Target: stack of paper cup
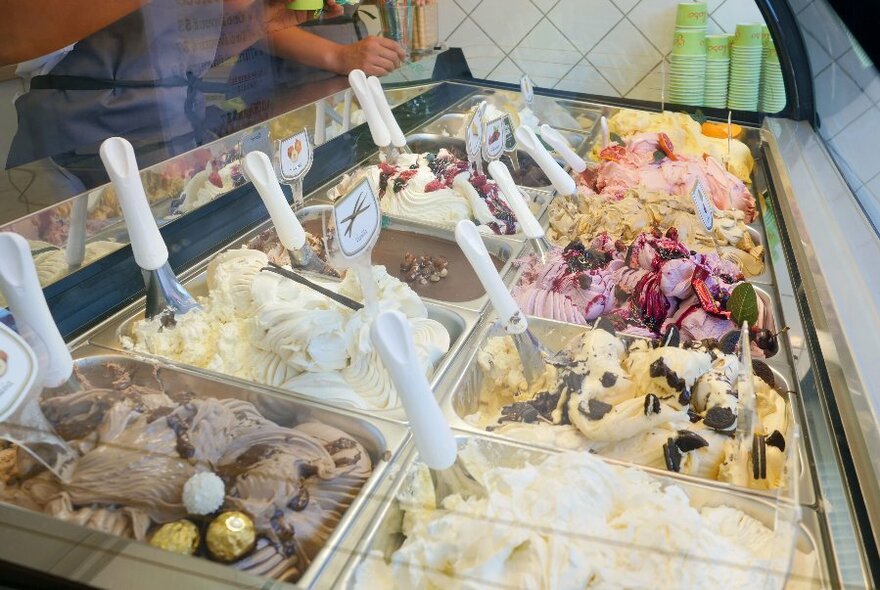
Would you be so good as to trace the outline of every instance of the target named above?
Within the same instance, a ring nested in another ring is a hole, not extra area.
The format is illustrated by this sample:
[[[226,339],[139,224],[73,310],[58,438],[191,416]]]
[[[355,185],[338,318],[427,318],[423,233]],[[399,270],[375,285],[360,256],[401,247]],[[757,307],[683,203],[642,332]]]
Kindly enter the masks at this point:
[[[725,34],[718,35],[707,35],[706,40],[706,48],[707,54],[704,101],[704,106],[723,109],[727,107],[730,55],[730,36]]]
[[[705,88],[706,57],[706,26],[708,15],[705,2],[687,2],[678,4],[672,52],[669,58],[669,100],[674,103],[698,106],[703,104]]]
[[[761,79],[762,47],[761,24],[737,24],[733,43],[730,49],[730,64],[728,108],[738,110],[755,111],[758,107],[759,90]]]
[[[760,111],[768,113],[776,113],[780,111],[785,107],[786,101],[785,87],[778,55],[777,50],[770,39],[763,62],[761,80],[760,101],[759,105]]]

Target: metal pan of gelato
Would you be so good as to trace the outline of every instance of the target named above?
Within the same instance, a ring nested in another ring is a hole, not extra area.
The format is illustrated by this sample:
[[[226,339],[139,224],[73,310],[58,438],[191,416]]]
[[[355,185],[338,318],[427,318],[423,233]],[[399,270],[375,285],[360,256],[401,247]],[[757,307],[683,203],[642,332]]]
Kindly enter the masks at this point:
[[[241,248],[224,251],[196,269],[182,283],[199,301],[203,309],[178,317],[166,314],[147,321],[143,314],[143,301],[139,301],[95,329],[89,339],[92,344],[158,358],[248,383],[346,408],[380,414],[393,420],[405,419],[397,393],[370,340],[367,309],[355,311],[289,279],[261,269],[268,265],[268,257],[260,251]],[[478,319],[474,312],[424,302],[404,283],[393,277],[382,267],[373,266],[380,307],[401,311],[410,321],[419,357],[428,379],[438,380]],[[359,302],[363,298],[354,272],[341,281],[325,280],[322,285]]]
[[[478,345],[463,363],[461,373],[444,381],[444,411],[453,426],[549,448],[587,452],[626,462],[759,491],[779,488],[792,427],[800,417],[788,372],[755,358],[753,366],[757,406],[756,432],[763,437],[763,455],[742,454],[734,442],[739,410],[737,377],[740,365],[731,343],[706,341],[677,346],[660,346],[657,342],[530,317],[529,327],[551,353],[541,379],[528,387],[513,341],[490,328],[480,331]],[[801,503],[811,505],[815,498],[805,445],[800,438],[798,488]]]
[[[584,453],[550,453],[476,437],[459,438],[459,461],[454,469],[431,473],[413,452],[396,487],[392,502],[381,512],[363,542],[352,550],[348,568],[334,586],[341,588],[445,588],[496,587],[513,588],[670,587],[824,587],[828,578],[817,515],[807,509],[795,527],[776,526],[776,504],[766,499],[622,465]]]
[[[372,264],[385,267],[391,275],[405,283],[423,299],[459,306],[476,311],[482,310],[488,300],[484,290],[455,240],[453,232],[421,222],[388,219],[372,251]],[[273,226],[269,223],[262,226],[238,242],[266,253],[272,262],[282,265],[289,264],[289,256],[279,241]],[[311,205],[302,209],[297,214],[316,252],[323,258],[323,245],[321,239],[332,207],[325,205]],[[521,242],[494,235],[484,235],[483,239],[500,274],[504,276],[511,270],[513,260],[524,248]]]
[[[44,536],[46,547],[19,562],[32,566],[56,551],[59,543],[73,554],[88,548],[90,555],[84,562],[101,563],[98,576],[91,567],[64,569],[64,563],[52,563],[52,570],[90,584],[107,585],[113,572],[155,583],[167,575],[159,570],[177,570],[177,586],[188,580],[197,585],[261,585],[257,577],[308,584],[318,574],[332,547],[385,470],[387,460],[405,439],[405,429],[397,424],[362,419],[298,401],[123,356],[103,354],[75,360],[76,389],[45,391],[41,404],[45,416],[80,455],[71,480],[64,483],[32,463],[28,455],[11,445],[3,446],[0,491],[5,523],[26,523],[15,539],[37,541]],[[0,555],[16,552],[5,543]],[[92,530],[83,540],[82,526]]]

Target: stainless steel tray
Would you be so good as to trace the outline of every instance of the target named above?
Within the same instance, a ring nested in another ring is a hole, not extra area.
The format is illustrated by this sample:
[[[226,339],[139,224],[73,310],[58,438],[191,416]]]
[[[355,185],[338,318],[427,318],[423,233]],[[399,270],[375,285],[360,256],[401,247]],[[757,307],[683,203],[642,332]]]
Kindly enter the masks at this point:
[[[482,373],[477,365],[477,356],[493,333],[493,313],[484,320],[472,339],[473,344],[465,356],[464,352],[455,367],[447,372],[447,376],[440,385],[441,409],[452,427],[464,431],[499,440],[515,440],[519,444],[539,448],[555,448],[530,441],[520,441],[498,433],[485,431],[466,421],[465,417],[476,412],[479,407],[482,384]],[[529,328],[547,349],[552,353],[560,350],[575,337],[591,328],[529,316]],[[797,478],[800,504],[815,507],[817,498],[813,482],[812,465],[803,435],[799,440],[798,455],[800,470]],[[783,395],[789,400],[790,418],[804,430],[801,413],[798,407],[798,399],[788,370],[768,363],[774,374],[777,389],[781,392],[795,392],[795,396],[789,393]],[[676,474],[680,477],[697,482],[707,482],[722,489],[738,490],[743,488],[722,482],[706,480],[692,476]],[[748,489],[748,493],[767,496],[772,492]]]
[[[295,392],[255,383],[206,369],[196,367],[162,357],[125,349],[122,344],[120,335],[129,333],[133,325],[144,317],[146,301],[142,298],[120,312],[98,325],[88,334],[84,336],[84,340],[92,344],[138,357],[150,359],[159,359],[178,367],[186,367],[200,374],[222,379],[243,386],[254,387],[286,395],[298,399],[308,399],[314,402],[324,403],[320,400]],[[451,341],[450,348],[438,364],[431,378],[432,387],[436,386],[454,357],[464,345],[479,319],[479,313],[462,308],[456,308],[438,303],[426,302],[428,317],[441,323],[449,331]],[[182,276],[182,283],[193,296],[197,297],[207,295],[207,259]],[[368,415],[378,415],[389,420],[405,421],[405,415],[402,408],[382,411],[378,410],[369,411]]]
[[[766,308],[770,309],[777,330],[779,330],[784,326],[782,313],[781,313],[778,299],[775,294],[775,289],[771,285],[761,284],[748,278],[748,282],[753,283],[757,295],[762,301]],[[786,333],[778,334],[779,350],[775,355],[764,360],[771,364],[780,364],[788,369],[792,369],[789,359],[789,347],[788,338]],[[511,282],[511,289],[519,283],[523,271],[520,265],[516,265]],[[528,248],[522,254],[522,258],[534,251]]]
[[[560,130],[568,130],[577,132],[594,133],[601,116],[617,109],[596,104],[551,98],[537,95],[536,100],[552,101],[557,106],[577,120],[579,126],[573,126],[568,124],[560,125],[558,121],[551,120],[547,121],[541,119],[541,123],[547,123]],[[521,96],[519,92],[479,88],[476,93],[465,98],[451,107],[448,112],[466,113],[484,101],[494,104],[498,102],[508,102],[513,101],[518,104],[522,104]]]
[[[463,130],[466,124],[468,114],[447,112],[434,120],[420,129],[420,133],[439,135],[444,137],[463,138]],[[586,132],[573,131],[566,129],[561,129],[560,132],[575,152],[582,154],[585,147],[588,143],[588,136]]]
[[[425,223],[386,216],[388,221],[383,224],[383,232],[388,229],[411,234],[418,237],[425,237],[441,240],[457,248],[453,229],[435,226]],[[498,259],[503,263],[498,272],[503,278],[513,271],[513,261],[521,254],[525,243],[509,237],[493,235],[483,235],[483,241],[490,254]],[[430,286],[423,289],[414,288],[422,299],[428,302],[435,302],[479,312],[484,308],[489,299],[477,281],[477,285],[483,294],[472,300],[454,300],[431,297],[432,291]],[[310,204],[298,211],[297,215],[307,231],[320,236],[320,231],[316,234],[317,222],[324,223],[332,209],[331,205]],[[266,231],[274,232],[273,223],[269,220],[260,225],[256,229],[229,243],[224,249],[239,247],[247,244],[256,237]],[[384,233],[380,233],[374,252],[382,245]],[[397,267],[387,269],[390,274],[399,278]],[[404,253],[401,249],[396,265],[402,260]],[[426,250],[416,250],[413,254],[423,254]],[[378,265],[380,261],[374,258],[373,263]],[[461,264],[468,265],[467,261],[462,259]],[[333,280],[325,276],[323,280]],[[318,200],[309,200],[309,204]],[[456,269],[450,268],[450,274]]]
[[[355,526],[366,531],[360,543],[343,542],[337,549],[333,562],[345,561],[345,565],[340,567],[342,574],[335,580],[326,579],[327,587],[340,588],[352,588],[358,567],[368,559],[376,559],[372,552],[379,551],[386,560],[405,540],[401,532],[402,511],[397,497],[405,481],[406,470],[418,459],[418,453],[410,442],[408,452],[399,454],[400,475],[392,487],[389,500],[368,525],[359,521]],[[805,507],[796,535],[795,546],[800,555],[795,555],[786,588],[823,588],[832,586],[825,545],[817,513]],[[650,469],[643,469],[659,479],[662,486],[675,485],[684,490],[695,508],[726,505],[740,510],[771,528],[774,526],[775,506],[773,501],[734,490],[719,489],[715,486]],[[545,456],[548,452],[516,443],[493,440],[485,437],[455,433],[460,446],[470,439],[476,439],[493,449],[492,455],[502,465],[519,465]],[[623,466],[620,462],[604,459],[609,464]]]
[[[0,559],[91,586],[110,588],[146,588],[169,587],[206,588],[266,588],[267,580],[206,559],[188,557],[161,550],[132,539],[126,539],[58,520],[50,516],[6,504],[0,504],[0,530],[7,541],[0,546]],[[296,585],[304,588],[312,585],[333,552],[333,547],[343,535],[367,501],[388,476],[389,462],[407,439],[407,429],[402,425],[377,419],[370,420],[348,413],[327,409],[313,403],[206,377],[195,372],[160,364],[147,363],[128,356],[109,354],[102,349],[86,346],[74,350],[76,368],[96,387],[110,387],[114,377],[106,365],[110,362],[129,371],[135,384],[163,388],[167,391],[188,391],[199,397],[232,398],[251,402],[266,417],[282,425],[289,426],[309,421],[319,421],[347,432],[367,448],[374,466],[373,472],[312,564]],[[280,588],[293,586],[275,582]]]

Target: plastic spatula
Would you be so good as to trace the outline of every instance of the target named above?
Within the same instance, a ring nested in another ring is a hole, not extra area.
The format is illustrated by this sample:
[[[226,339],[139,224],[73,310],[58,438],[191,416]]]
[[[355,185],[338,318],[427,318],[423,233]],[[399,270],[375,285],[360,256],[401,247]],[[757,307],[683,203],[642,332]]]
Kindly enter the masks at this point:
[[[271,161],[267,155],[257,150],[247,154],[243,160],[243,165],[248,177],[252,181],[269,213],[281,243],[288,252],[292,268],[305,270],[338,277],[338,273],[318,256],[308,243],[306,234],[296,215],[287,202],[276,176]]]
[[[370,76],[367,81],[373,99],[385,124],[389,131],[392,145],[400,150],[404,152],[410,152],[407,143],[406,138],[399,125],[394,115],[388,102],[380,81],[376,76]]]
[[[72,474],[77,456],[71,447],[56,433],[43,414],[38,403],[44,387],[56,388],[69,384],[73,370],[73,360],[51,316],[39,282],[27,241],[19,235],[4,231],[0,236],[0,289],[5,297],[21,332],[21,337],[5,325],[0,324],[0,339],[3,343],[4,361],[0,373],[0,380],[4,381],[4,388],[0,394],[0,437],[19,445],[62,480],[68,480]],[[78,389],[71,384],[69,389]]]
[[[521,126],[516,129],[515,134],[519,146],[527,152],[539,166],[551,182],[559,194],[564,196],[576,194],[577,189],[576,184],[572,178],[559,164],[547,150],[535,134],[533,130],[527,127]]]
[[[488,170],[490,175],[500,188],[518,221],[522,230],[538,254],[543,263],[548,262],[548,255],[554,248],[546,238],[544,230],[530,209],[525,198],[511,176],[506,166],[498,161],[488,164]]]
[[[532,386],[545,372],[545,353],[539,341],[528,329],[528,322],[498,274],[481,237],[475,225],[470,220],[461,220],[455,230],[456,241],[468,260],[486,291],[493,306],[499,317],[499,322],[504,331],[512,337],[521,360],[527,382]]]
[[[562,135],[555,129],[545,124],[540,127],[541,138],[557,152],[566,162],[576,174],[582,174],[588,167],[586,161],[576,154]]]
[[[379,149],[385,160],[392,164],[396,159],[396,153],[391,147],[391,138],[390,131],[384,121],[374,101],[365,75],[362,70],[353,70],[349,75],[349,83],[363,110],[374,143]]]
[[[176,315],[183,315],[200,306],[180,283],[168,263],[168,251],[152,214],[138,170],[133,148],[127,140],[113,136],[101,144],[100,155],[121,205],[136,263],[142,269],[146,286],[146,317],[150,319],[169,310]]]
[[[440,409],[426,377],[421,369],[409,323],[404,315],[397,311],[383,311],[374,319],[370,330],[372,341],[390,374],[411,426],[414,439],[422,461],[431,469],[443,470],[451,468],[456,462],[457,446],[449,426]]]

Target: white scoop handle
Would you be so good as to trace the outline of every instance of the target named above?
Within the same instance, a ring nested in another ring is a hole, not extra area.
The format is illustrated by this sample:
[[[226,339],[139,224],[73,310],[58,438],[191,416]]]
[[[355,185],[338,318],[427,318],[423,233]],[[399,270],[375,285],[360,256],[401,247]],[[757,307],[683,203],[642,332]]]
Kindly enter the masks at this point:
[[[281,243],[287,250],[297,250],[305,244],[306,235],[298,219],[285,198],[268,155],[258,151],[254,151],[247,154],[244,158],[243,165],[248,177],[252,181],[269,213]]]
[[[560,195],[571,195],[576,193],[577,188],[573,179],[558,163],[545,148],[532,129],[521,125],[514,133],[519,145],[527,151],[547,176]]]
[[[406,138],[394,116],[389,104],[380,80],[375,76],[370,76],[367,81],[372,95],[373,100],[376,105],[385,124],[389,131],[391,142],[396,148],[403,148],[407,143]]]
[[[349,74],[349,82],[359,102],[364,113],[374,142],[377,147],[384,148],[389,146],[391,142],[389,129],[385,124],[372,98],[372,94],[369,88],[367,80],[363,71],[356,69]]]
[[[51,315],[39,282],[27,241],[19,235],[11,232],[0,232],[0,279],[0,287],[8,303],[14,318],[22,325],[27,325],[39,338],[45,346],[48,358],[48,365],[44,378],[44,386],[57,387],[64,383],[73,372],[73,362],[69,351]]]
[[[544,237],[545,232],[535,217],[514,181],[505,165],[499,161],[494,161],[488,164],[489,174],[498,185],[505,197],[521,227],[523,232],[528,239],[536,239]]]
[[[437,470],[448,469],[456,462],[457,446],[451,430],[440,409],[427,379],[421,370],[408,320],[399,311],[384,311],[377,316],[371,327],[372,341],[390,374],[410,423],[420,458],[429,468]]]
[[[600,125],[602,137],[602,142],[603,148],[606,147],[610,144],[610,136],[608,124],[607,119],[604,115],[600,119]]]
[[[123,213],[135,259],[139,267],[145,270],[156,270],[165,265],[168,260],[168,251],[157,226],[148,202],[138,169],[133,148],[128,141],[120,137],[112,137],[103,142],[100,149],[100,156],[113,185]]]
[[[351,88],[345,90],[343,101],[343,117],[342,128],[345,133],[351,129],[352,111],[352,98],[353,92]]]
[[[319,99],[315,104],[316,115],[315,116],[314,141],[315,145],[318,146],[323,145],[326,141],[326,132],[327,118],[326,113],[327,107],[327,103],[326,99]]]
[[[542,124],[540,128],[541,138],[556,150],[576,174],[582,174],[587,168],[587,163],[571,149],[568,143],[558,131],[546,124]]]
[[[482,284],[503,326],[515,325],[524,331],[527,326],[525,318],[521,313],[513,297],[503,282],[494,265],[476,226],[469,220],[462,220],[457,224],[455,232],[456,241]],[[517,315],[521,318],[518,323],[509,321]]]

